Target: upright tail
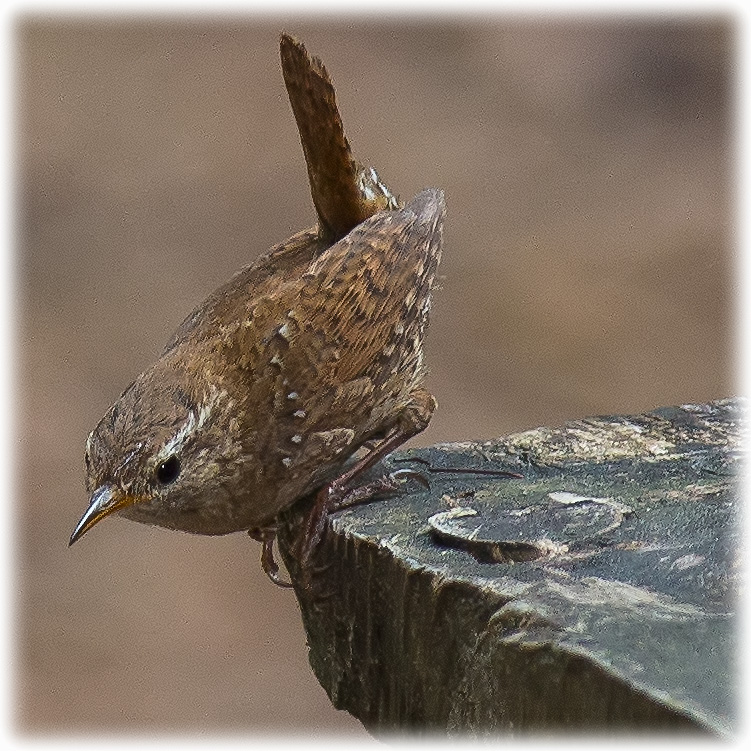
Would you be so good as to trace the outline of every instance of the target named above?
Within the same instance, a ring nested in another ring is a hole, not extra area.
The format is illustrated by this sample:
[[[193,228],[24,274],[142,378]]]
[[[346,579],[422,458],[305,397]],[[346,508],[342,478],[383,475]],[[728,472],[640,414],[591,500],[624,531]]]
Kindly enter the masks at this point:
[[[308,54],[303,44],[286,34],[281,34],[280,51],[283,74],[293,112],[296,120],[307,165],[312,197],[319,219],[319,232],[322,238],[333,244],[356,226],[379,211],[398,208],[398,202],[378,176],[374,169],[365,167],[355,160],[345,133],[337,105],[334,88],[326,68],[319,59]]]

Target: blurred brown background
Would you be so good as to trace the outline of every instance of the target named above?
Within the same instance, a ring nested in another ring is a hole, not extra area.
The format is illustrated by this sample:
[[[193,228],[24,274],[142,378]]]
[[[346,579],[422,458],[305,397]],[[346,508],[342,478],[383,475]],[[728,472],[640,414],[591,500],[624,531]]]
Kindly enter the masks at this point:
[[[69,551],[66,540],[85,505],[82,459],[85,436],[130,380],[157,355],[172,330],[201,299],[255,255],[314,221],[304,162],[278,64],[278,33],[282,28],[298,35],[332,72],[352,146],[405,199],[428,185],[445,189],[449,209],[442,273],[429,342],[430,384],[441,405],[432,425],[415,443],[482,438],[598,413],[638,412],[662,405],[708,400],[734,392],[734,23],[727,19],[538,19],[498,16],[459,21],[305,21],[264,17],[101,21],[20,16],[16,27],[18,332],[20,342],[17,477],[16,720],[22,732],[288,731],[365,733],[353,719],[332,709],[308,668],[304,637],[294,596],[269,584],[258,568],[259,546],[242,535],[203,539],[111,519]]]

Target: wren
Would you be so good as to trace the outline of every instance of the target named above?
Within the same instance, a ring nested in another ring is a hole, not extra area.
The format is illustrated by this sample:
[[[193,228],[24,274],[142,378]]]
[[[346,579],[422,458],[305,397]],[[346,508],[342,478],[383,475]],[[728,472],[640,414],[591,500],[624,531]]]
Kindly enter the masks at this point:
[[[339,116],[333,86],[324,65],[289,35],[282,34],[280,47],[284,78],[300,134],[318,223],[271,249],[216,290],[183,321],[155,363],[136,378],[87,437],[85,460],[89,505],[70,537],[71,545],[100,520],[114,513],[139,522],[205,535],[247,531],[264,542],[263,561],[267,573],[277,581],[271,548],[276,517],[300,498],[317,492],[303,541],[304,555],[318,543],[330,510],[346,497],[356,476],[427,426],[437,402],[424,386],[425,368],[423,348],[436,272],[441,253],[444,201],[442,191],[428,188],[403,207],[374,171],[354,159]]]

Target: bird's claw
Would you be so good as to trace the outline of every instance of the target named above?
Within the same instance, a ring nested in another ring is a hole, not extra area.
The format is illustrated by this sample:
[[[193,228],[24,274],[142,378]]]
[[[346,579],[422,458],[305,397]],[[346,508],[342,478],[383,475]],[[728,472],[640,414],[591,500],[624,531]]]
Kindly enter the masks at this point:
[[[277,586],[284,588],[290,588],[294,585],[280,577],[279,571],[279,567],[275,559],[273,551],[273,543],[276,536],[276,528],[272,527],[267,527],[248,530],[248,535],[253,539],[262,543],[261,560],[261,566],[264,572],[271,581]]]

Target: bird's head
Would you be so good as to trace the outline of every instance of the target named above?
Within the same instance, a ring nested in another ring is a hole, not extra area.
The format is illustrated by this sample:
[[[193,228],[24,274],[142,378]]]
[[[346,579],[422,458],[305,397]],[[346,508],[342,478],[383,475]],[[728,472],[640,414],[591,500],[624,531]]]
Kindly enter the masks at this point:
[[[85,458],[89,506],[71,535],[71,545],[99,521],[115,512],[134,520],[186,531],[226,532],[227,514],[220,506],[228,491],[227,485],[241,472],[242,452],[238,427],[233,417],[233,402],[225,390],[203,386],[203,378],[188,378],[176,363],[160,362],[139,376],[110,408],[87,439]]]

